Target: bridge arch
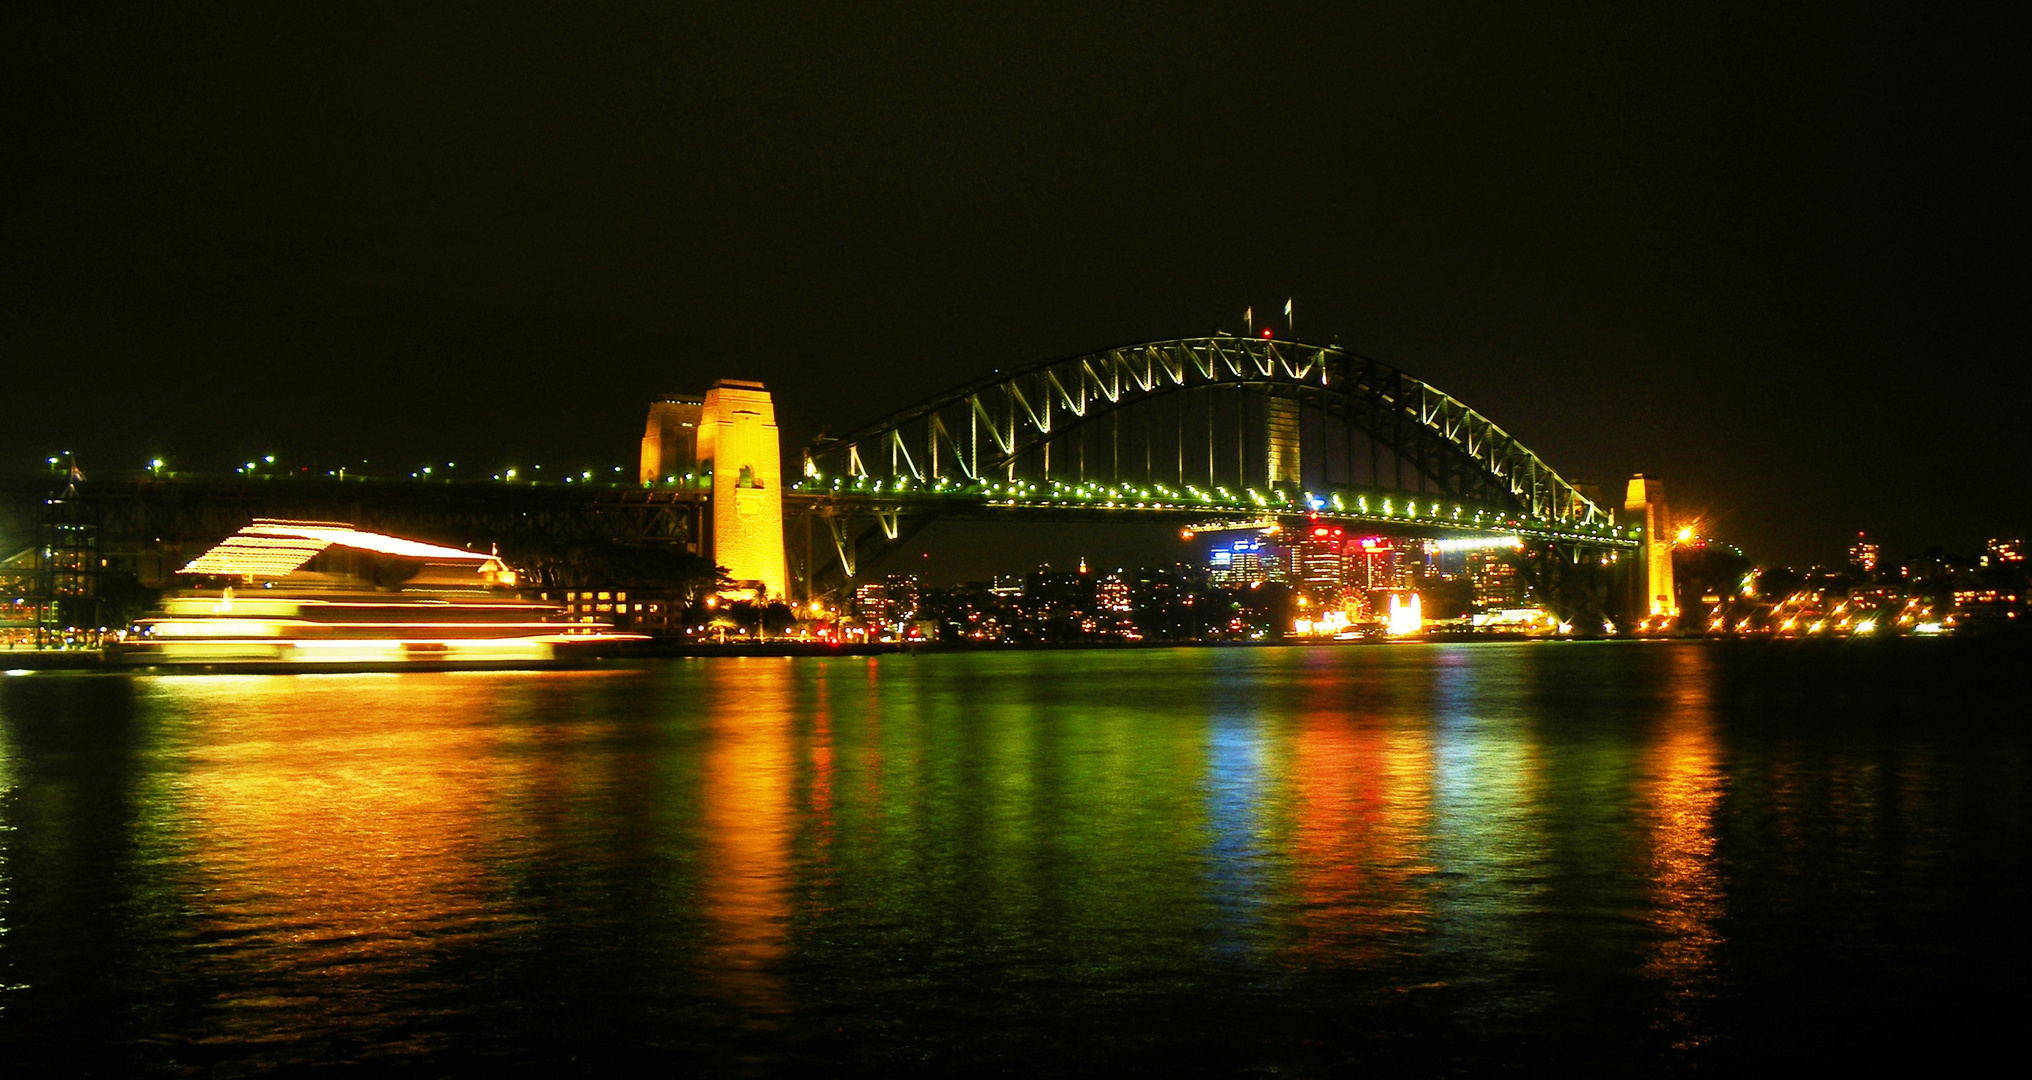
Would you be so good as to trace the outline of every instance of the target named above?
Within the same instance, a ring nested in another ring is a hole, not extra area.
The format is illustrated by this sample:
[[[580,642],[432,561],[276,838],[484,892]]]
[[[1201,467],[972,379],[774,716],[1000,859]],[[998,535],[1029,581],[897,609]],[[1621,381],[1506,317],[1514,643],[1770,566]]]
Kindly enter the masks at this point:
[[[1233,392],[1239,406],[1253,393],[1264,401],[1265,427],[1286,426],[1282,432],[1258,432],[1273,444],[1310,410],[1368,438],[1372,463],[1379,448],[1386,449],[1396,469],[1410,468],[1421,493],[1509,510],[1566,530],[1606,533],[1615,518],[1481,412],[1398,368],[1333,347],[1270,339],[1217,336],[1132,344],[989,376],[933,396],[846,435],[819,438],[804,454],[805,487],[873,478],[936,486],[966,486],[1017,475],[1019,462],[1040,457],[1048,474],[1052,447],[1082,430],[1167,396],[1197,394],[1209,397],[1208,427],[1203,439],[1213,473],[1212,395]],[[1241,409],[1234,440],[1246,479],[1245,429],[1250,414]],[[1264,487],[1297,486],[1289,473],[1279,478],[1273,448]],[[1182,481],[1187,437],[1181,404],[1177,443]]]

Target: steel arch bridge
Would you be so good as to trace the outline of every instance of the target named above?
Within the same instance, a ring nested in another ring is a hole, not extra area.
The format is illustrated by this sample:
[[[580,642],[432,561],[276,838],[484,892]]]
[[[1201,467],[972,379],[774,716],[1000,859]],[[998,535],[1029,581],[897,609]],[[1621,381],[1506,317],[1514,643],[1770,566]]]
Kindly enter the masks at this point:
[[[827,525],[838,562],[815,574],[809,543],[804,563],[808,590],[827,572],[853,577],[860,564],[940,516],[1120,519],[1134,515],[1213,520],[1324,518],[1405,531],[1509,532],[1558,550],[1570,564],[1637,547],[1641,539],[1488,417],[1446,393],[1390,365],[1331,347],[1282,340],[1216,336],[1129,345],[989,376],[932,397],[843,436],[822,436],[807,449],[791,501]]]

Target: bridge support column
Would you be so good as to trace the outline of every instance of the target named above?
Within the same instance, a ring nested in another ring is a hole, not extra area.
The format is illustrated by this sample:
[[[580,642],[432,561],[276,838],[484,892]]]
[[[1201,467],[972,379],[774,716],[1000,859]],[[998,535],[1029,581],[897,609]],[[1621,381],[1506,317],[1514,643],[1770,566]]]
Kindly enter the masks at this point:
[[[1676,617],[1679,613],[1674,582],[1671,523],[1664,497],[1662,480],[1635,474],[1627,484],[1625,508],[1643,527],[1643,545],[1635,555],[1639,566],[1632,572],[1641,588],[1633,614],[1639,617],[1649,616]]]
[[[783,517],[779,430],[774,417],[772,399],[761,383],[722,379],[705,394],[698,436],[698,456],[712,478],[711,556],[739,586],[757,590],[772,599],[788,600],[788,578]]]

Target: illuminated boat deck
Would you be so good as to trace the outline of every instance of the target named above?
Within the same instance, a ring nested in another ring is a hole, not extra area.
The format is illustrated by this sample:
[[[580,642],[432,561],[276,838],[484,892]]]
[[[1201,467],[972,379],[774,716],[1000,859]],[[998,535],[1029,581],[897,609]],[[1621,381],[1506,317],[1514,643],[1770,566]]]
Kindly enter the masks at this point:
[[[111,655],[131,665],[284,667],[323,669],[536,666],[602,653],[623,642],[646,640],[644,635],[615,632],[609,624],[552,621],[562,608],[512,596],[515,577],[496,556],[361,532],[343,524],[259,521],[192,561],[182,572],[201,578],[228,578],[241,583],[169,597],[160,613],[140,620]],[[421,584],[412,588],[360,588],[360,578],[392,573]]]

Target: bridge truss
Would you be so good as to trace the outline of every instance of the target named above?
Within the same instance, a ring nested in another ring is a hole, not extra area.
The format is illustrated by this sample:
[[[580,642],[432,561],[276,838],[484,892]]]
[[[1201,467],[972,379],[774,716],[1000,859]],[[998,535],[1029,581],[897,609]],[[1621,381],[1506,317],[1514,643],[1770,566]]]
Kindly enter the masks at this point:
[[[843,436],[819,438],[808,450],[791,500],[826,527],[837,560],[821,568],[806,554],[806,587],[823,592],[938,517],[1121,519],[1126,516],[1328,518],[1401,532],[1512,532],[1538,547],[1526,558],[1573,567],[1612,562],[1640,538],[1483,413],[1393,366],[1331,346],[1226,336],[1143,343],[996,374],[935,396]]]

